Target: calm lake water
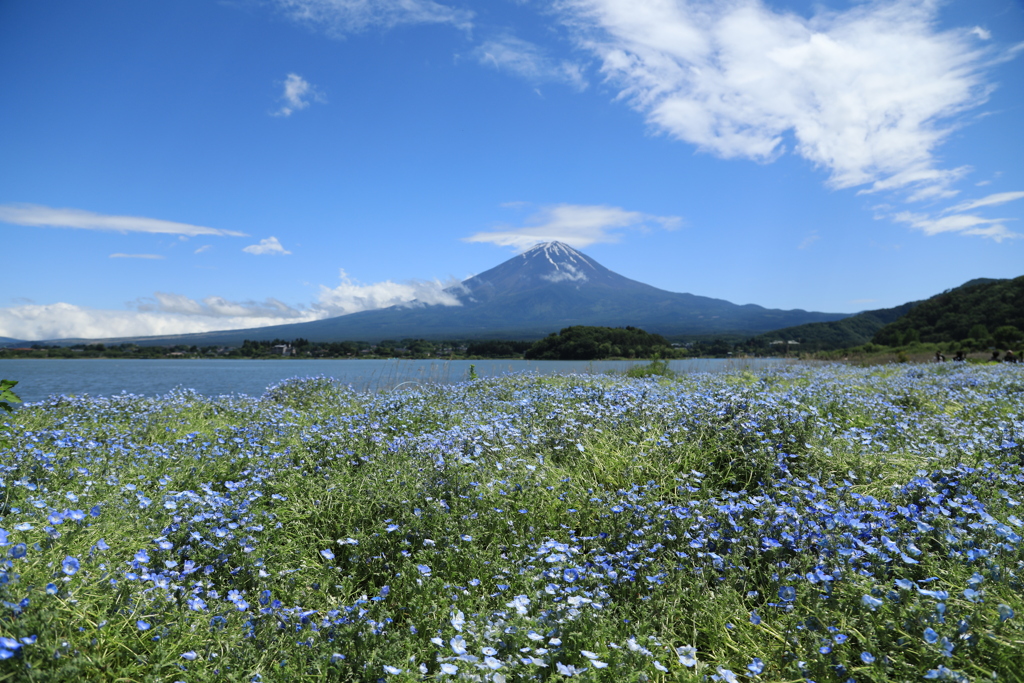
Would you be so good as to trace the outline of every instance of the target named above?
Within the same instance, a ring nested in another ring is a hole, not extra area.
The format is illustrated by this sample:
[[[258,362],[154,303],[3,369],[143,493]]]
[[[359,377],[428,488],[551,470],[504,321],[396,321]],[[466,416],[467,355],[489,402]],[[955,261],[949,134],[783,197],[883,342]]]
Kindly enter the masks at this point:
[[[289,359],[269,360],[187,359],[127,360],[116,359],[1,359],[0,377],[19,381],[15,391],[25,402],[41,401],[52,395],[75,395],[106,396],[123,392],[149,396],[163,394],[176,387],[190,388],[206,396],[233,394],[261,395],[268,386],[289,377],[327,375],[364,392],[387,389],[405,383],[451,383],[468,379],[471,364],[479,376],[485,377],[517,372],[532,372],[541,374],[622,372],[635,365],[644,365],[646,361],[634,361],[412,360],[312,360]],[[695,359],[670,361],[670,368],[679,373],[707,372],[760,368],[791,362],[777,359]]]

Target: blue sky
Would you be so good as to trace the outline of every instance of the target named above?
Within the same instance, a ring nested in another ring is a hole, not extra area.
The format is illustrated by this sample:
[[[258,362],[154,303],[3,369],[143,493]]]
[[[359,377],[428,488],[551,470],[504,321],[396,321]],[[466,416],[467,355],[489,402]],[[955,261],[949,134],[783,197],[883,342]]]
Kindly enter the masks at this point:
[[[849,313],[923,298],[977,277],[1015,277],[1024,274],[1024,3],[1019,0],[760,1],[624,0],[244,0],[167,2],[14,0],[0,3],[0,218],[5,270],[0,298],[0,336],[33,339],[179,333],[312,320],[417,299],[450,304],[442,288],[494,266],[536,242],[556,239],[572,244],[616,272],[661,288],[774,307]]]

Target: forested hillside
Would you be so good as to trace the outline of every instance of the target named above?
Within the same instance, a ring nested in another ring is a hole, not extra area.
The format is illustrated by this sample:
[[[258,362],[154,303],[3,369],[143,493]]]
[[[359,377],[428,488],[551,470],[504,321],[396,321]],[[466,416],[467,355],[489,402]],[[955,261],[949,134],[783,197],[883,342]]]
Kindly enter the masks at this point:
[[[1008,280],[975,280],[921,302],[904,316],[880,329],[873,338],[873,343],[894,346],[915,342],[962,342],[969,346],[983,347],[992,346],[1008,347],[1020,342],[1024,328],[1024,276]]]

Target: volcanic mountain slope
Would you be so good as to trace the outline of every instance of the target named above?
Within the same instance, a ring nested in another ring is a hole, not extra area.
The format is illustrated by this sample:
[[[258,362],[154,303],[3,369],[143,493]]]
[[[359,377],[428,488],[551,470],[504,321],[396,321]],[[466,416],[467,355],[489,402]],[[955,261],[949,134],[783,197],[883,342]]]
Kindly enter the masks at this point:
[[[251,329],[134,339],[138,343],[161,344],[238,345],[245,339],[305,339],[316,341],[403,339],[407,338],[448,339],[498,338],[511,339],[535,339],[572,325],[619,326],[631,325],[664,335],[688,335],[730,333],[756,333],[804,323],[842,319],[846,314],[819,313],[800,310],[774,310],[755,305],[736,305],[724,300],[662,290],[618,275],[580,252],[558,241],[539,245],[447,290],[460,305],[428,305],[417,302],[310,322]]]

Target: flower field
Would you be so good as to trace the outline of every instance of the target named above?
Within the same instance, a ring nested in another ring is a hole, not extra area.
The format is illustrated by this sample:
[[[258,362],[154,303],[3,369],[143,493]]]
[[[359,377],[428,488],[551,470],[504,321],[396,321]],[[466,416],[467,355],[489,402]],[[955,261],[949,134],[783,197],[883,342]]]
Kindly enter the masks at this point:
[[[669,378],[522,375],[361,395],[324,378],[287,380],[258,397],[205,398],[183,389],[161,397],[55,398],[20,409],[12,418],[11,447],[0,453],[0,681],[502,681],[571,679],[605,681],[1024,681],[1024,367],[949,364],[864,369],[836,366]]]

